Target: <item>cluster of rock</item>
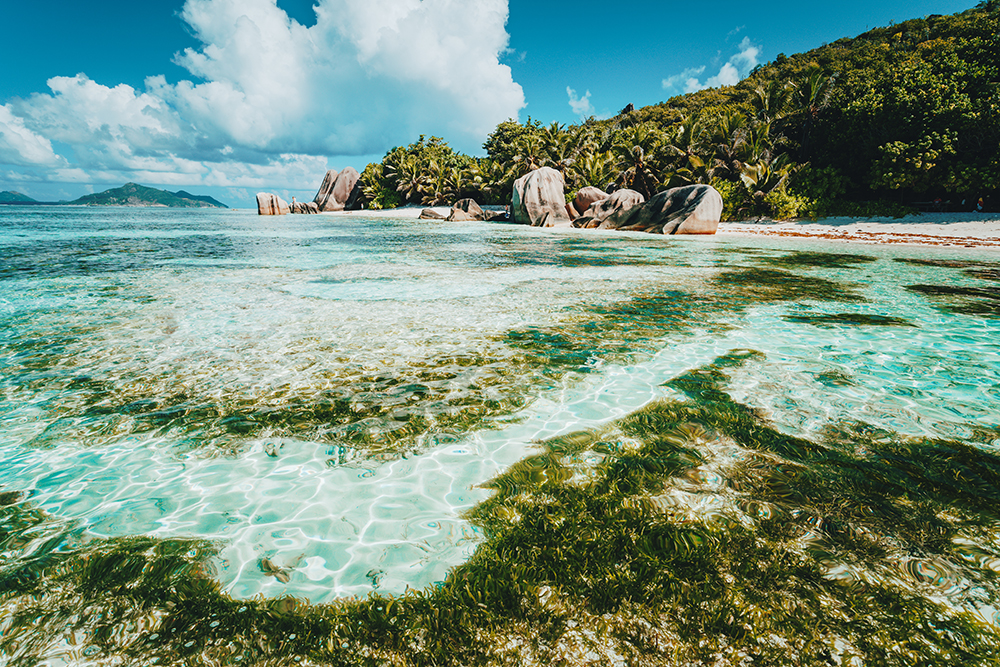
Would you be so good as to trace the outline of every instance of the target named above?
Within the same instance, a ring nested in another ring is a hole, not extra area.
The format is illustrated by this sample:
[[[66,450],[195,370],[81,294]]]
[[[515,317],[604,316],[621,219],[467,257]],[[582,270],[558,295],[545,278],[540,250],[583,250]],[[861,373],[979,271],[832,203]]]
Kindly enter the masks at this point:
[[[667,190],[659,193],[648,201],[638,192],[627,189],[618,190],[611,194],[590,186],[580,190],[572,203],[565,203],[564,182],[561,172],[545,166],[515,180],[512,198],[512,218],[515,223],[547,227],[568,227],[609,229],[664,234],[716,234],[723,207],[721,194],[709,185],[697,184]]]
[[[572,202],[565,202],[565,185],[562,173],[549,167],[541,167],[515,180],[510,210],[510,220],[515,223],[543,227],[569,227],[640,231],[659,234],[715,234],[721,217],[723,204],[720,193],[709,185],[696,184],[667,190],[659,193],[647,202],[641,193],[627,189],[617,190],[610,194],[598,188],[589,186],[581,189]],[[355,169],[348,167],[341,171],[327,171],[314,201],[303,203],[292,201],[291,206],[273,193],[257,193],[259,215],[309,214],[332,211],[357,210],[360,206],[360,175]],[[473,199],[463,199],[456,203],[447,216],[427,208],[419,216],[424,219],[443,219],[449,221],[499,221],[508,219],[505,212],[484,211]]]
[[[471,197],[457,201],[452,207],[448,215],[444,215],[431,208],[424,209],[419,216],[420,219],[433,219],[449,221],[507,221],[507,215],[505,211],[488,211],[481,208]]]
[[[342,171],[328,170],[316,196],[312,202],[295,202],[294,197],[290,205],[276,195],[262,192],[257,194],[258,211],[259,215],[311,214],[332,211],[357,210],[360,206],[359,198],[360,192],[360,175],[353,167],[347,167]]]

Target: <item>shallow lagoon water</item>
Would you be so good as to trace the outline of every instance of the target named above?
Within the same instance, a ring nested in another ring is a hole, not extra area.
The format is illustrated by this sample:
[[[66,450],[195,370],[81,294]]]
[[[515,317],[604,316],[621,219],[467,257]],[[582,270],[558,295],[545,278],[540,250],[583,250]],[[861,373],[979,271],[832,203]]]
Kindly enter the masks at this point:
[[[993,276],[1000,259],[990,252],[715,238],[673,238],[345,216],[260,217],[244,212],[0,207],[0,489],[40,516],[2,555],[7,570],[48,553],[71,553],[90,540],[142,535],[162,540],[197,538],[215,545],[206,572],[234,599],[296,597],[319,603],[371,593],[392,594],[439,585],[495,531],[468,511],[505,497],[490,480],[537,456],[554,437],[607,428],[648,405],[685,398],[683,377],[737,350],[753,350],[752,358],[726,369],[726,393],[785,435],[818,442],[846,423],[895,437],[959,440],[987,453],[1000,451],[1000,318]],[[723,513],[740,493],[723,492],[736,451],[695,434],[707,461],[674,480],[654,501],[703,517]],[[900,552],[895,567],[916,584],[947,580],[932,596],[995,623],[997,601],[989,591],[973,595],[947,562]],[[999,545],[978,540],[967,545],[989,572]],[[601,463],[606,455],[592,450],[574,463],[580,471]],[[829,565],[828,576],[860,577],[846,561]]]

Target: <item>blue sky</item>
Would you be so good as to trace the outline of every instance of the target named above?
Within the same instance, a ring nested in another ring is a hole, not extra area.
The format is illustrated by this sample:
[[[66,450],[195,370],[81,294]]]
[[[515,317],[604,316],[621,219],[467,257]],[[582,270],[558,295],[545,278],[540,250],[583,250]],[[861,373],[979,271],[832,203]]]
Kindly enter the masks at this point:
[[[948,14],[974,7],[975,0],[848,0],[837,3],[719,1],[702,3],[665,1],[612,4],[588,0],[545,2],[519,0],[243,0],[68,1],[39,3],[5,0],[0,11],[7,28],[0,50],[0,190],[17,190],[41,200],[67,199],[134,181],[147,185],[210,194],[236,207],[249,207],[259,189],[305,199],[313,196],[326,168],[363,167],[392,147],[414,141],[420,133],[444,136],[457,149],[475,154],[494,125],[508,117],[570,123],[588,115],[609,116],[630,102],[641,107],[699,87],[735,82],[756,65],[876,27],[930,14]]]

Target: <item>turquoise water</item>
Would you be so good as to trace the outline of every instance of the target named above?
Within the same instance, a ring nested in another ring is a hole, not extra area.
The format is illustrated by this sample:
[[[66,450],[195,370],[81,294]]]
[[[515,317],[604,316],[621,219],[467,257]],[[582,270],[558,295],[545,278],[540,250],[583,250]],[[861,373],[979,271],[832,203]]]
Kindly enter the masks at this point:
[[[139,536],[165,542],[195,539],[211,545],[202,572],[233,600],[296,598],[316,604],[438,587],[499,530],[469,511],[502,497],[489,481],[538,455],[553,438],[627,423],[638,409],[694,396],[682,379],[738,351],[753,351],[718,375],[725,394],[779,434],[818,443],[850,427],[881,440],[958,441],[989,457],[1000,453],[1000,256],[981,250],[845,245],[769,239],[671,238],[482,224],[338,216],[259,217],[244,211],[0,207],[0,494],[6,494],[0,570],[48,577],[47,558],[83,558],[89,543]],[[993,588],[1000,565],[1000,519],[984,514],[980,526],[951,536],[951,555],[917,549],[888,534],[881,557],[895,585],[996,627],[1000,605]],[[786,503],[753,504],[732,470],[748,460],[747,447],[690,429],[700,460],[648,497],[689,522],[799,511],[791,489]],[[823,561],[823,577],[853,581],[876,576],[850,558]],[[810,555],[824,538],[821,517],[788,540]],[[589,450],[575,459],[567,484],[603,463],[609,453]],[[74,663],[81,656],[40,640],[38,653]],[[6,602],[20,604],[6,579]]]

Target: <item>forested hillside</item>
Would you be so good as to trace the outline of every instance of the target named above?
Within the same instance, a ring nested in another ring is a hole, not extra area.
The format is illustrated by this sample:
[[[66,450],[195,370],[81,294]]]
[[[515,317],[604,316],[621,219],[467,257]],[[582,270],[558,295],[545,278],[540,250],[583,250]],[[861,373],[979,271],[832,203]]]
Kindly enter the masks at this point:
[[[778,56],[735,86],[704,90],[639,109],[628,107],[609,120],[589,119],[577,125],[502,122],[485,142],[486,158],[475,158],[454,152],[443,139],[434,137],[388,151],[381,163],[368,165],[361,177],[367,207],[386,208],[408,203],[445,204],[469,196],[482,203],[508,203],[514,178],[546,164],[563,171],[569,199],[580,187],[631,188],[647,196],[671,186],[708,182],[721,191],[726,202],[725,218],[790,217],[842,214],[900,213],[917,208],[972,210],[982,198],[987,209],[1000,207],[1000,0],[991,0],[953,16],[929,16],[845,38],[803,54]]]

